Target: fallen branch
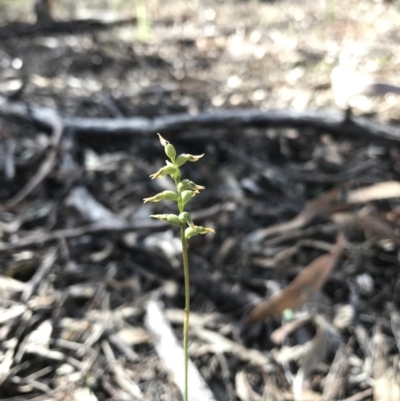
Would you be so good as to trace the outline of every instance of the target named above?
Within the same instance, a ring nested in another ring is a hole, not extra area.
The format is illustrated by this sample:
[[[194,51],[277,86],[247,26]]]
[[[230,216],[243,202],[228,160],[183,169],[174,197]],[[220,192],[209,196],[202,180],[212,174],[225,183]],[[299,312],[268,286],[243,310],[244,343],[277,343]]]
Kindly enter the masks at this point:
[[[86,118],[65,116],[61,119],[65,128],[72,128],[77,134],[88,135],[143,135],[151,133],[176,131],[181,132],[193,127],[213,128],[222,127],[228,131],[232,128],[255,126],[263,127],[312,128],[333,134],[345,134],[351,136],[389,142],[400,142],[400,128],[392,125],[383,124],[361,117],[354,117],[350,120],[345,120],[343,113],[332,113],[324,111],[317,111],[269,110],[236,109],[216,112],[204,112],[196,115],[182,114],[175,114],[157,117],[153,119],[141,117],[119,118],[114,119],[104,118]],[[21,102],[9,102],[7,98],[0,96],[0,116],[7,117],[16,117],[33,122],[47,129],[51,129],[50,122],[56,113],[53,109],[36,105],[30,105],[28,110],[27,105]],[[211,131],[208,135],[215,135]]]
[[[34,36],[52,35],[59,34],[57,35],[81,34],[87,32],[91,32],[95,30],[105,30],[129,24],[136,24],[136,17],[127,19],[112,21],[103,21],[95,19],[83,19],[63,21],[50,21],[33,24],[29,24],[17,22],[11,23],[5,26],[0,27],[0,39],[9,39]]]

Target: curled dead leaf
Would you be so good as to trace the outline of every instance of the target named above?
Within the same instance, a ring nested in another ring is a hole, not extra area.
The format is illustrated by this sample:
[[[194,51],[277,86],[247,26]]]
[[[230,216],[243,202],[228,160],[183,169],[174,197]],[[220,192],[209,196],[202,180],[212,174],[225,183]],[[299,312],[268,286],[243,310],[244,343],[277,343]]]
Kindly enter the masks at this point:
[[[343,250],[345,243],[345,239],[341,234],[331,252],[323,255],[314,260],[304,269],[297,275],[295,279],[278,294],[270,298],[263,301],[254,308],[250,313],[247,320],[248,323],[256,322],[270,316],[278,314],[289,308],[297,308],[306,302],[312,294],[319,290],[324,284],[328,278]]]

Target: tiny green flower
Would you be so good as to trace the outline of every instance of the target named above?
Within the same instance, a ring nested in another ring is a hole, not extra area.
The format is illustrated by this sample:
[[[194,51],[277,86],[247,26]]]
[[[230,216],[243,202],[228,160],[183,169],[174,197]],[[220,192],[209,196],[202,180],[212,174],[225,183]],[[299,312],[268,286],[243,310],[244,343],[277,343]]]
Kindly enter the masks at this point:
[[[178,195],[173,191],[167,190],[148,198],[144,198],[144,203],[149,202],[159,202],[162,200],[167,200],[174,201],[178,200]]]
[[[186,163],[187,162],[186,158],[182,155],[180,155],[176,158],[175,163],[175,165],[178,167],[180,167]]]
[[[163,167],[155,173],[151,175],[150,176],[151,179],[160,178],[166,175],[166,174],[171,175],[172,175],[176,174],[177,170],[177,168],[173,166],[168,165]]]
[[[199,234],[203,234],[201,235],[205,234],[210,233],[215,233],[214,229],[208,227],[196,226],[196,232]]]
[[[197,234],[194,228],[190,227],[187,227],[185,231],[185,235],[186,239],[188,239],[192,237],[197,235]]]
[[[183,212],[179,214],[179,218],[182,223],[185,223],[189,221],[190,217],[190,213],[188,212]]]
[[[182,201],[183,205],[186,205],[191,199],[191,198],[195,196],[198,192],[194,191],[186,190],[181,193]]]
[[[204,154],[196,156],[195,155],[187,154],[181,154],[176,158],[175,165],[178,167],[182,166],[184,164],[188,161],[191,162],[195,162],[197,161],[204,156]]]
[[[157,219],[168,222],[174,225],[181,226],[182,226],[182,223],[177,215],[171,214],[163,214],[159,215],[151,215],[150,217],[156,218]]]
[[[169,144],[169,141],[165,140],[158,132],[157,134],[160,140],[162,146],[165,147]]]
[[[183,154],[183,155],[187,160],[187,161],[191,162],[195,162],[197,161],[204,156],[204,154],[195,156],[196,155],[187,154]]]
[[[169,214],[167,218],[167,221],[171,223],[172,224],[180,226],[182,225],[178,216],[173,214]]]
[[[188,239],[199,234],[205,234],[209,232],[215,233],[215,231],[211,228],[204,227],[200,226],[193,226],[195,227],[189,226],[191,227],[186,228],[185,233],[185,237]]]
[[[182,180],[178,185],[178,191],[181,192],[185,191],[186,190],[191,190],[197,192],[206,188],[203,186],[198,185],[191,181],[187,179],[184,180]]]
[[[164,194],[163,196],[162,192],[151,197],[143,199],[144,203],[151,202],[159,202],[164,199]]]
[[[176,153],[176,151],[173,145],[172,144],[168,144],[165,148],[165,152],[169,158],[173,161],[175,161]]]
[[[172,201],[176,201],[178,200],[178,196],[175,192],[170,190],[165,190],[167,191],[163,191],[165,201],[166,200]]]
[[[195,226],[192,220],[191,216],[189,212],[181,212],[179,216],[180,221],[184,224],[186,223],[191,227],[194,229],[195,229]]]

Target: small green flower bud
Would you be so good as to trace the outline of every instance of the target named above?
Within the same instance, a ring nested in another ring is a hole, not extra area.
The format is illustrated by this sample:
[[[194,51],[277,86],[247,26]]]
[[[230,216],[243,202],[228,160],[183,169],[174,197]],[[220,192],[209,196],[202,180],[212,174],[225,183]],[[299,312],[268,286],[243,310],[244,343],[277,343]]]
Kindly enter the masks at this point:
[[[173,161],[175,160],[176,155],[176,151],[173,145],[169,143],[165,147],[165,152],[168,157]]]
[[[192,237],[199,234],[205,234],[209,232],[215,233],[215,231],[211,228],[204,227],[200,226],[189,226],[185,231],[185,236],[188,240],[191,236]]]
[[[164,199],[164,195],[163,193],[159,193],[153,196],[148,198],[144,198],[144,203],[151,202],[159,202]]]
[[[187,204],[191,199],[193,197],[197,194],[196,193],[195,191],[186,190],[188,191],[183,191],[181,194],[183,205]]]
[[[191,227],[194,229],[195,229],[195,226],[192,220],[191,216],[189,212],[182,212],[179,216],[181,222],[185,224],[186,223]]]
[[[205,234],[211,232],[211,233],[215,233],[215,231],[211,228],[199,226],[196,226],[196,233],[199,234]]]
[[[175,163],[177,167],[179,167],[184,164],[188,161],[191,162],[195,162],[197,161],[204,156],[204,154],[196,156],[195,155],[187,154],[182,154],[178,156]]]
[[[177,215],[171,214],[163,214],[161,215],[153,215],[149,216],[163,221],[164,221],[168,222],[174,225],[181,226],[182,224]]]
[[[175,164],[178,168],[179,167],[183,165],[187,162],[187,160],[184,155],[180,155],[176,158],[175,163]]]
[[[144,199],[144,203],[149,202],[159,202],[162,200],[178,201],[178,196],[175,192],[168,190],[166,190],[152,197]]]
[[[178,196],[175,192],[170,190],[165,190],[167,191],[163,191],[165,201],[166,200],[172,201],[176,201],[178,200]]]
[[[159,214],[157,215],[150,215],[150,217],[155,218],[162,221],[167,221],[167,216],[169,215],[165,214]]]
[[[189,221],[190,217],[190,213],[188,212],[183,212],[179,214],[179,218],[182,223],[185,223]]]
[[[178,216],[173,214],[169,214],[167,218],[167,221],[172,224],[174,225],[181,226],[182,224]]]
[[[166,175],[166,174],[173,175],[177,172],[177,168],[172,166],[171,166],[168,165],[163,167],[155,173],[151,175],[150,176],[151,179],[160,178]]]
[[[185,231],[185,235],[186,239],[188,239],[194,236],[198,235],[195,230],[191,227],[187,227]]]
[[[183,180],[178,184],[178,191],[181,192],[187,190],[191,190],[197,192],[198,192],[201,190],[205,189],[205,187],[198,185],[191,181],[187,179]]]
[[[157,134],[163,147],[166,147],[169,143],[169,141],[165,140],[158,132]]]
[[[204,156],[204,154],[195,156],[196,155],[187,154],[182,155],[185,157],[187,161],[191,162],[195,162],[197,161]]]

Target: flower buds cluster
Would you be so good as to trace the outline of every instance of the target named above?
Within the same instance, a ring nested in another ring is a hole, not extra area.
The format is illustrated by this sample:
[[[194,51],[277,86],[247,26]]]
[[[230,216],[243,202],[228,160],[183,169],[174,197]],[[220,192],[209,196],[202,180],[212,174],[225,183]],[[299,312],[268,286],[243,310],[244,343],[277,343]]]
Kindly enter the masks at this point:
[[[188,179],[180,180],[181,174],[179,167],[188,162],[197,162],[204,154],[198,156],[187,154],[176,155],[176,151],[173,145],[158,134],[161,144],[164,148],[166,154],[171,161],[166,161],[166,165],[150,176],[152,179],[164,177],[166,175],[171,176],[175,183],[177,188],[177,192],[171,191],[164,191],[151,197],[144,199],[144,203],[149,202],[159,202],[162,200],[168,200],[177,202],[180,215],[169,214],[153,215],[151,217],[182,227],[188,226],[185,231],[185,236],[187,239],[196,235],[214,231],[213,229],[199,226],[195,226],[189,213],[183,210],[186,204],[205,187],[198,185]]]

